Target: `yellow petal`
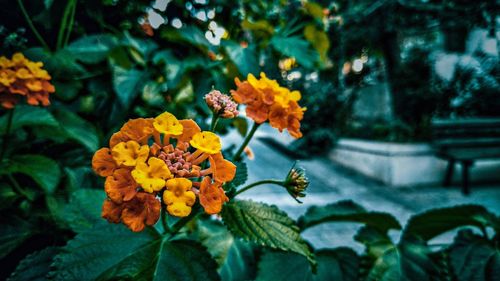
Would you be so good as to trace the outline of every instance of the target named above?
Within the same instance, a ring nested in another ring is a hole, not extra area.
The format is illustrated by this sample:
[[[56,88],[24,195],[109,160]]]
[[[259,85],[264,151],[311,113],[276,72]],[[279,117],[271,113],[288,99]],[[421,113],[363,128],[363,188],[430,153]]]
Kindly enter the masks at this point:
[[[165,162],[160,159],[152,157],[148,161],[148,163],[138,163],[134,170],[131,172],[132,176],[137,183],[147,192],[151,193],[155,191],[159,191],[165,187],[166,180],[172,176]]]
[[[203,152],[210,154],[214,154],[220,152],[221,148],[221,144],[220,139],[217,135],[211,132],[205,131],[195,134],[190,142],[191,146],[192,146],[196,148]]]
[[[149,154],[149,147],[146,145],[141,146],[135,141],[128,141],[119,143],[112,148],[112,154],[113,158],[118,165],[123,165],[132,167],[137,165],[137,163],[145,162]]]
[[[181,135],[183,132],[183,126],[173,114],[166,112],[164,112],[155,118],[153,124],[154,128],[160,133],[171,135]]]

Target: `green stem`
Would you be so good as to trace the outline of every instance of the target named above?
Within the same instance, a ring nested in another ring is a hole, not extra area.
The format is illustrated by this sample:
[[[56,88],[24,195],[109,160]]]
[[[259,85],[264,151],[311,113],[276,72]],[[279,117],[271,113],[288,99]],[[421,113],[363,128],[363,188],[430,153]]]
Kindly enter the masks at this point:
[[[0,163],[1,163],[4,157],[7,147],[8,138],[10,137],[10,130],[11,130],[14,113],[15,107],[9,111],[8,116],[7,125],[5,133],[3,137],[2,146],[2,148],[0,152]]]
[[[74,0],[73,3],[71,11],[69,24],[67,28],[66,37],[65,35],[64,43],[62,47],[64,47],[68,45],[71,33],[73,28],[75,16],[77,3],[77,0]]]
[[[170,232],[171,233],[169,239],[173,237],[188,223],[198,215],[198,214],[197,210],[193,210],[190,215],[181,219],[174,224]]]
[[[30,28],[40,43],[43,45],[44,49],[49,50],[50,50],[49,47],[43,38],[37,30],[31,20],[31,19],[26,10],[23,3],[22,4],[22,0],[17,0],[17,2],[23,15],[25,18]]]
[[[263,180],[255,182],[244,187],[238,190],[234,195],[235,196],[244,192],[256,186],[266,184],[273,184],[277,185],[284,186],[284,182],[281,180],[277,180],[270,179],[266,180]]]
[[[210,129],[211,132],[215,132],[216,127],[219,120],[219,114],[215,113],[214,113],[212,117],[212,119]]]
[[[168,216],[165,210],[166,210],[166,206],[162,206],[161,211],[161,215],[162,223],[164,230],[164,234],[171,231],[168,225]]]
[[[250,141],[254,135],[258,128],[261,124],[255,122],[252,127],[250,132],[248,133],[243,142],[235,154],[233,158],[234,161],[237,161],[241,159],[241,154]]]
[[[32,201],[32,199],[30,195],[25,192],[23,188],[21,188],[21,187],[17,181],[12,175],[13,174],[7,174],[8,179],[11,181],[12,185],[17,192],[25,197],[30,201]]]
[[[58,50],[62,48],[63,46],[66,35],[66,31],[68,23],[69,18],[71,13],[71,11],[76,1],[72,0],[68,0],[67,4],[65,8],[61,22],[61,23],[58,34],[57,39],[56,49]]]

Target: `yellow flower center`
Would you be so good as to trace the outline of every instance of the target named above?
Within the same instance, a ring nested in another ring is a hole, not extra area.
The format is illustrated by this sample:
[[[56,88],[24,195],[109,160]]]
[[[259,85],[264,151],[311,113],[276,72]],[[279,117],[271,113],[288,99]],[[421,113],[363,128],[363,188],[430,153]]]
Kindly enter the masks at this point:
[[[154,128],[159,132],[165,134],[177,136],[177,135],[181,135],[183,132],[183,126],[178,120],[175,116],[170,113],[166,112],[164,112],[155,118],[153,124]]]
[[[128,141],[126,142],[122,142],[116,145],[112,149],[112,154],[113,158],[118,165],[123,165],[132,167],[137,165],[139,163],[144,163],[149,155],[149,149],[148,145],[141,146],[135,141]]]
[[[175,178],[173,179],[169,179],[166,183],[167,190],[163,194],[163,199],[167,207],[167,211],[172,215],[179,217],[184,217],[189,215],[191,211],[191,206],[193,206],[196,200],[196,196],[192,190],[191,192],[192,182],[185,178]]]
[[[137,164],[137,165],[131,174],[135,181],[147,192],[151,193],[154,191],[159,191],[166,185],[166,180],[173,177],[164,161],[155,157],[151,157],[147,164],[142,162]]]
[[[198,133],[194,135],[190,142],[191,146],[192,146],[203,152],[210,154],[215,154],[221,151],[221,144],[220,139],[217,135],[211,132],[205,131]]]

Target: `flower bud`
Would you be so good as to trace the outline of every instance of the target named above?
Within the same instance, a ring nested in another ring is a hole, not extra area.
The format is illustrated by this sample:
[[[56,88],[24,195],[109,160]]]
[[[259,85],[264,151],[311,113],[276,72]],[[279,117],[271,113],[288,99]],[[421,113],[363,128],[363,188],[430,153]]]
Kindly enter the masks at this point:
[[[206,95],[205,96],[205,100],[210,109],[216,114],[223,118],[232,118],[237,117],[239,113],[237,109],[237,104],[232,100],[230,96],[223,94],[217,90],[213,90]]]
[[[301,201],[296,198],[300,197],[305,197],[305,192],[309,184],[309,181],[306,176],[304,168],[299,167],[295,167],[295,164],[290,170],[285,180],[284,185],[288,192],[297,202],[302,203]]]

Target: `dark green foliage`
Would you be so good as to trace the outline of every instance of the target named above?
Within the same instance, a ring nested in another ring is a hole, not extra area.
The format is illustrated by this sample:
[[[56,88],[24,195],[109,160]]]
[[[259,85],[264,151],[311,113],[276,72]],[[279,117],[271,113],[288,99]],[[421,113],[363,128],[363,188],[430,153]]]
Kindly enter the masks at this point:
[[[60,249],[57,247],[48,247],[42,250],[31,254],[25,257],[19,264],[16,269],[11,275],[8,280],[11,281],[40,281],[47,280],[47,276],[54,257],[59,253]]]

